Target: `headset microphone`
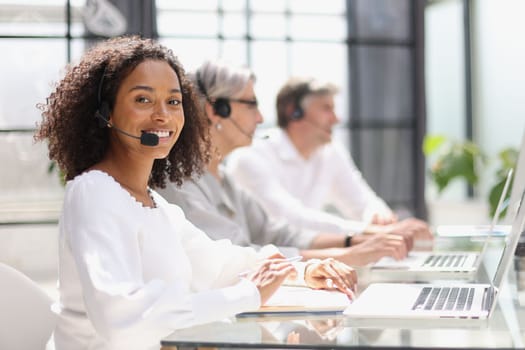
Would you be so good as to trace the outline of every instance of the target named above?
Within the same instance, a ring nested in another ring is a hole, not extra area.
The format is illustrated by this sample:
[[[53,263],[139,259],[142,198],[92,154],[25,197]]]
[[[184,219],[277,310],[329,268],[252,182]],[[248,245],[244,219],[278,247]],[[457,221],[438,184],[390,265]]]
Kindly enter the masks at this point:
[[[230,120],[237,129],[237,130],[250,139],[254,138],[252,137],[254,136],[250,134],[243,130],[237,122],[232,118],[228,118],[228,120]]]
[[[143,132],[140,137],[129,133],[121,129],[110,123],[108,119],[103,116],[101,111],[105,108],[101,108],[95,112],[96,117],[100,119],[102,124],[104,121],[104,125],[108,125],[117,131],[127,136],[132,138],[139,139],[141,144],[147,146],[157,146],[159,143],[159,136],[153,133]]]

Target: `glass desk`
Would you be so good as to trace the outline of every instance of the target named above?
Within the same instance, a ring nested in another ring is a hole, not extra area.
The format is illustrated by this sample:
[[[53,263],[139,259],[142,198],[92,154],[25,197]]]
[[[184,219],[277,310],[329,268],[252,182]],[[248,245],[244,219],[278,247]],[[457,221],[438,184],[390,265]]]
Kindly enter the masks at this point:
[[[388,324],[372,323],[365,325],[339,315],[326,316],[237,318],[233,318],[219,322],[178,330],[160,341],[164,350],[186,347],[255,348],[282,348],[309,349],[367,347],[454,348],[525,348],[525,291],[521,291],[525,278],[521,277],[522,264],[525,275],[525,265],[520,258],[515,258],[515,264],[511,267],[498,297],[498,303],[490,319],[477,324],[457,322],[464,320],[439,322],[426,321],[408,322],[401,320],[395,320]],[[476,281],[486,282],[495,270],[501,251],[502,238],[494,238],[487,251],[485,262],[476,274]],[[450,248],[458,250],[478,250],[481,246],[480,237],[469,239],[436,239],[435,248]],[[366,268],[358,271],[360,278],[360,289],[365,288],[370,279]]]

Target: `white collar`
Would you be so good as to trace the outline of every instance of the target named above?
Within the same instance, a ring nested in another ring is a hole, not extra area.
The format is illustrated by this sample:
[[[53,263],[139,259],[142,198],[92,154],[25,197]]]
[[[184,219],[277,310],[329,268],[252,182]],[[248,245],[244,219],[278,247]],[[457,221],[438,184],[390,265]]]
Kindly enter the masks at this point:
[[[282,129],[278,129],[273,134],[274,141],[279,150],[278,155],[282,160],[304,160],[304,159],[295,146],[286,132]]]

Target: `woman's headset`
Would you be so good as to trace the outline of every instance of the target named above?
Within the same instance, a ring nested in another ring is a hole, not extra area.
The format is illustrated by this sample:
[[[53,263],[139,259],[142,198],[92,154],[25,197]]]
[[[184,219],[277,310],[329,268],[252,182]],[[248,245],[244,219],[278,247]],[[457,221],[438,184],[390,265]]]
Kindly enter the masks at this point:
[[[222,118],[228,118],[231,113],[231,106],[229,100],[225,98],[218,98],[212,101],[208,95],[205,87],[200,77],[199,70],[196,73],[196,78],[199,89],[206,99],[212,106],[214,113],[215,114]]]

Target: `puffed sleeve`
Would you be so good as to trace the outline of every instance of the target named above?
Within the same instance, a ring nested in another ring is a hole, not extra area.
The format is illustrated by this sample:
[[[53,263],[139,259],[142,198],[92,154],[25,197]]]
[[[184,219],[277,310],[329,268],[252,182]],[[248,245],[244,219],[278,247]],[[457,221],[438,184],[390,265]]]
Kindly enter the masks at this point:
[[[181,242],[187,255],[191,262],[194,277],[192,282],[195,289],[199,290],[222,287],[234,283],[239,280],[239,273],[251,268],[258,262],[267,257],[280,252],[277,247],[270,245],[263,246],[258,252],[251,247],[243,247],[235,245],[228,239],[212,240],[201,230],[184,218],[184,214],[178,206],[174,205],[170,205],[171,214],[168,216],[173,220],[185,226],[181,233]]]

